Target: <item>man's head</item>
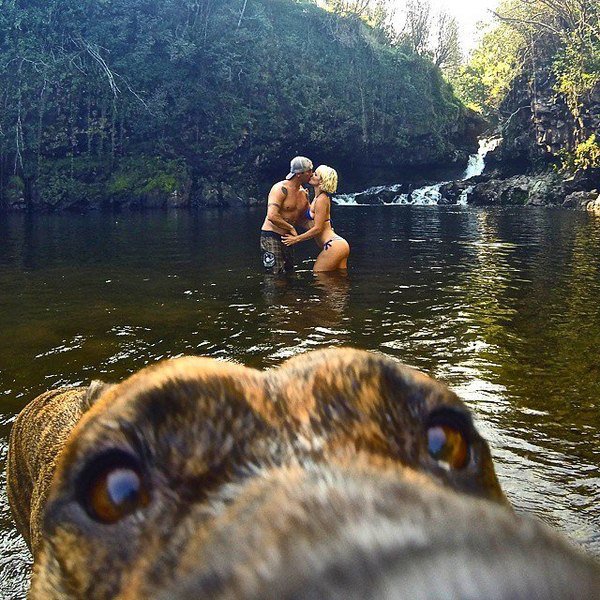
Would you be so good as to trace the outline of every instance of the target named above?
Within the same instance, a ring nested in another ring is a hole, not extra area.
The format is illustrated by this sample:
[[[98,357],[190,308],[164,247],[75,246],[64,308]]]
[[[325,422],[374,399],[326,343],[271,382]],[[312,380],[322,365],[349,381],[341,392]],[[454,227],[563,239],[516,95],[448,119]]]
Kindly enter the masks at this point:
[[[290,163],[290,171],[286,176],[287,181],[295,178],[299,179],[301,184],[307,183],[312,175],[313,171],[313,164],[311,160],[302,156],[295,156]]]

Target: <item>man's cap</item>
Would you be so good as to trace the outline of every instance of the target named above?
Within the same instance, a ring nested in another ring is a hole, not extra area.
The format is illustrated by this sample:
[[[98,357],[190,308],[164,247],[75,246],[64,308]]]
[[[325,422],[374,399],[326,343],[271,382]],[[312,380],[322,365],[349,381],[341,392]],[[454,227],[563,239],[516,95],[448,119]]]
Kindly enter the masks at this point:
[[[290,171],[286,177],[287,181],[291,179],[297,174],[313,169],[313,164],[311,160],[305,157],[301,156],[296,156],[291,160],[290,167]]]

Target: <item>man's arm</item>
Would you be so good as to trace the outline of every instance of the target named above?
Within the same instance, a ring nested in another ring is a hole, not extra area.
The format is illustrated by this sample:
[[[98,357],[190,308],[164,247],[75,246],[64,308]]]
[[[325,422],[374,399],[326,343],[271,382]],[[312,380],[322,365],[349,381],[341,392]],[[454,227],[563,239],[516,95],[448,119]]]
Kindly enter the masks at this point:
[[[268,197],[267,218],[272,224],[288,232],[292,235],[297,235],[296,229],[281,216],[281,208],[284,201],[287,196],[288,192],[287,188],[283,185],[276,185],[271,190]]]
[[[331,202],[327,197],[316,199],[313,206],[314,214],[314,223],[312,227],[303,233],[292,237],[285,235],[283,236],[282,241],[287,247],[303,241],[313,238],[322,233],[325,227],[327,210],[327,203]]]

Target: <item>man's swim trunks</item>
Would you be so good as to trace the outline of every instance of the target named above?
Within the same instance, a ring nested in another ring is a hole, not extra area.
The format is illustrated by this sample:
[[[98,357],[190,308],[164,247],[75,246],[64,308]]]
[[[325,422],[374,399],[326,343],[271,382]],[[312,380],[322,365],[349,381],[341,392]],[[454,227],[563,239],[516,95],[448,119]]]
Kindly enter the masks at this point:
[[[281,240],[281,236],[275,232],[261,230],[260,242],[262,257],[262,262],[266,271],[273,274],[282,274],[286,272],[290,272],[294,270],[294,254],[292,247],[288,247],[283,244]]]

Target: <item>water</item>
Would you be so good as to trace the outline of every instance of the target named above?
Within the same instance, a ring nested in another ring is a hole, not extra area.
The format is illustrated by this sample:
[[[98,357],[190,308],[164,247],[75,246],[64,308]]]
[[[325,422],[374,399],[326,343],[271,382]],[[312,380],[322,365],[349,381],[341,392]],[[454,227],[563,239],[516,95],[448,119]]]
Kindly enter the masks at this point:
[[[479,175],[483,173],[485,166],[485,158],[488,153],[496,148],[503,139],[498,137],[496,138],[484,138],[479,141],[479,148],[477,153],[472,155],[469,157],[467,166],[463,174],[461,179],[466,180]]]
[[[4,466],[8,432],[17,412],[41,391],[57,386],[85,383],[96,377],[115,382],[157,359],[185,354],[201,354],[263,368],[280,364],[285,358],[313,348],[348,345],[386,354],[441,379],[464,398],[474,412],[478,426],[490,442],[500,481],[517,510],[529,512],[563,531],[600,557],[600,220],[588,214],[535,208],[481,209],[458,206],[337,206],[332,210],[335,227],[351,244],[349,277],[313,277],[310,269],[317,250],[311,242],[299,245],[299,271],[295,280],[274,282],[261,273],[257,237],[264,210],[150,213],[111,215],[0,216],[0,456],[2,475],[0,491],[0,598],[23,597],[31,560],[10,519],[5,492]]]
[[[393,197],[389,202],[384,199],[379,203],[385,204],[404,205],[437,205],[443,197],[439,190],[442,186],[451,182],[451,180],[445,180],[432,184],[428,184],[413,190],[409,193],[401,193],[402,184],[398,184],[370,187],[365,192],[338,194],[334,197],[335,204],[355,206],[361,205],[361,194],[366,193],[374,197],[381,196],[386,199],[391,191]],[[484,138],[479,141],[478,152],[470,156],[466,167],[459,180],[467,180],[482,174],[485,168],[485,158],[488,153],[497,147],[502,138]],[[457,201],[459,205],[467,205],[469,194],[473,191],[473,186],[468,186],[460,195]]]

